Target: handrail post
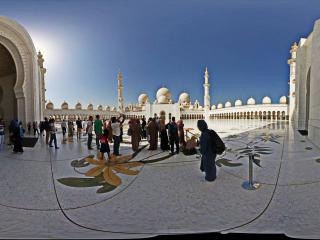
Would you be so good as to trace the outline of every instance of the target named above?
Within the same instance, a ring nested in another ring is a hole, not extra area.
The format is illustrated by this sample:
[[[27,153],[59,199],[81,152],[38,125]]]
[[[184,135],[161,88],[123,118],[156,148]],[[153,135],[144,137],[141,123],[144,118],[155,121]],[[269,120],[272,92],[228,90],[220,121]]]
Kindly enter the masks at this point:
[[[256,182],[253,181],[253,163],[254,155],[251,153],[249,153],[249,180],[244,182],[243,181],[242,187],[247,190],[254,190],[258,189],[261,185],[260,183]]]

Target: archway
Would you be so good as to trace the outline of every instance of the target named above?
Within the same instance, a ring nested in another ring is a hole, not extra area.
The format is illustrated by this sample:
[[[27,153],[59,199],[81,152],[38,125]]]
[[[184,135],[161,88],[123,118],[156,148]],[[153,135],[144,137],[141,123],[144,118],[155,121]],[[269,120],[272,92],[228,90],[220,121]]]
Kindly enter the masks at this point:
[[[0,118],[3,118],[8,124],[10,120],[18,118],[17,113],[17,102],[14,90],[14,86],[16,85],[16,69],[14,61],[11,55],[5,46],[0,43]]]

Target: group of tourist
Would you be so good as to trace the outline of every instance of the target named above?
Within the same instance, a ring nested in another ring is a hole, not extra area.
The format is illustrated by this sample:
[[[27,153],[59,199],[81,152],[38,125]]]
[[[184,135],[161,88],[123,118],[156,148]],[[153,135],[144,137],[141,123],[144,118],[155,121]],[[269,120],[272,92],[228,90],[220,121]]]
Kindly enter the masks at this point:
[[[132,147],[133,151],[138,151],[139,143],[143,138],[147,138],[149,145],[149,150],[156,150],[158,147],[158,139],[160,136],[160,147],[162,151],[170,150],[172,154],[178,154],[180,150],[180,145],[185,146],[186,142],[184,136],[184,125],[183,120],[180,119],[177,123],[175,120],[175,117],[172,117],[169,123],[166,124],[164,118],[149,118],[148,121],[144,125],[144,118],[141,125],[139,119],[130,119],[129,124],[128,134],[131,138]]]

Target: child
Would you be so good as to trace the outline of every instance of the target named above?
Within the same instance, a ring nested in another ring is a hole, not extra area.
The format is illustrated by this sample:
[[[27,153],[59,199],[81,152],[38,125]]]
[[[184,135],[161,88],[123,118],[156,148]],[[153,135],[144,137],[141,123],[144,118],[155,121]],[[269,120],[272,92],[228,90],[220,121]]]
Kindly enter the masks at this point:
[[[101,135],[100,140],[99,138],[101,144],[100,151],[101,155],[101,159],[104,159],[104,154],[106,151],[108,155],[108,159],[110,159],[110,150],[108,140],[109,131],[106,128],[105,130],[104,128],[103,135]]]

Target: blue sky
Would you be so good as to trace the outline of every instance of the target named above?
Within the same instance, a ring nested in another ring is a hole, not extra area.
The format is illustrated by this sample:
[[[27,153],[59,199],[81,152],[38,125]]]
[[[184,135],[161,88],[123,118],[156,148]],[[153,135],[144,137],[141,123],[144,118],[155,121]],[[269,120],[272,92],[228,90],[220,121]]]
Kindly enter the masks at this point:
[[[18,22],[26,28],[34,42],[36,49],[43,53],[47,70],[46,77],[46,99],[52,101],[58,108],[65,99],[72,108],[78,100],[84,105],[88,104],[117,105],[117,73],[121,68],[123,79],[125,104],[137,102],[138,96],[142,93],[147,93],[151,101],[155,100],[157,90],[163,86],[170,90],[174,101],[178,100],[179,94],[184,91],[189,93],[193,103],[197,98],[203,106],[203,78],[205,67],[209,69],[211,87],[210,92],[212,104],[240,99],[245,102],[251,96],[255,98],[257,103],[261,103],[261,99],[267,95],[276,103],[282,95],[288,95],[289,68],[287,64],[291,44],[303,37],[307,37],[312,30],[314,21],[320,18],[320,0],[314,0],[150,0],[0,0],[0,15],[6,16]]]

